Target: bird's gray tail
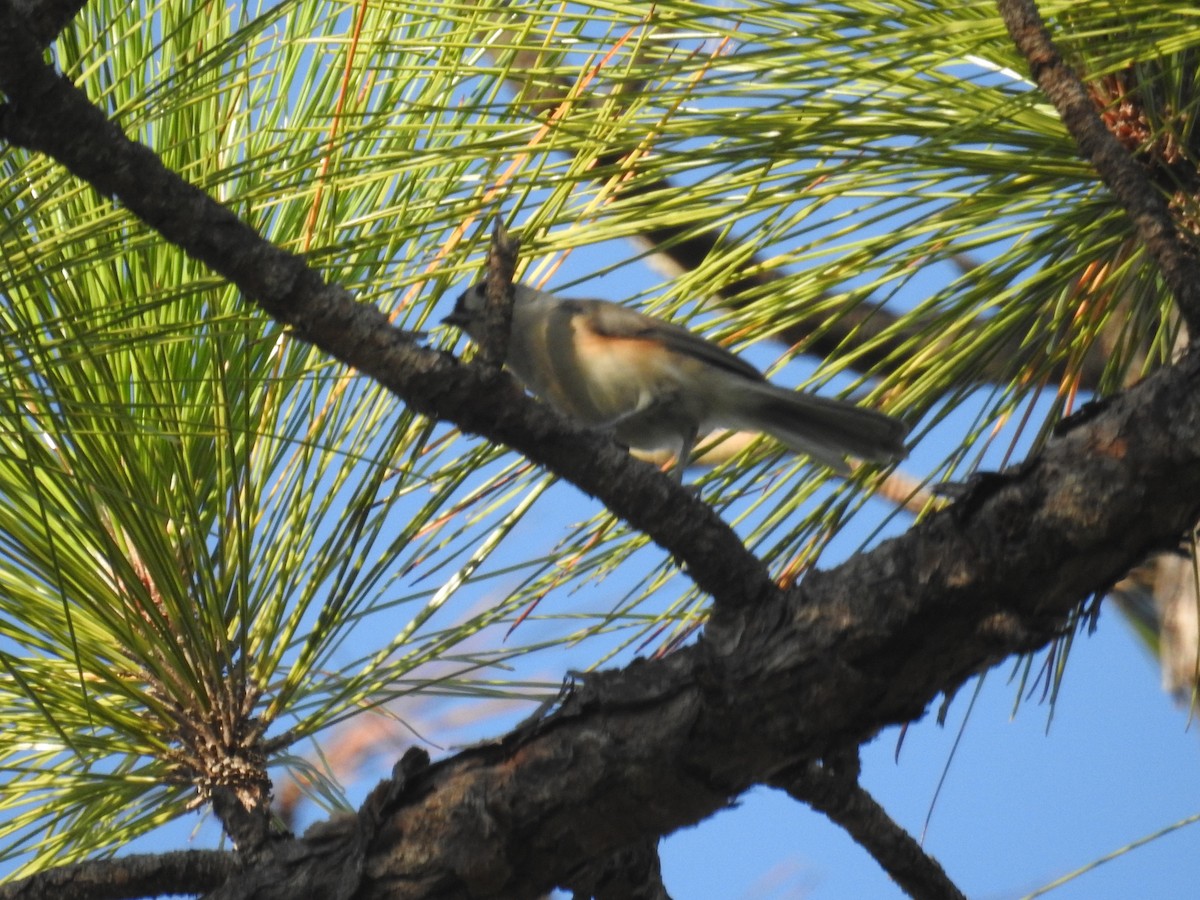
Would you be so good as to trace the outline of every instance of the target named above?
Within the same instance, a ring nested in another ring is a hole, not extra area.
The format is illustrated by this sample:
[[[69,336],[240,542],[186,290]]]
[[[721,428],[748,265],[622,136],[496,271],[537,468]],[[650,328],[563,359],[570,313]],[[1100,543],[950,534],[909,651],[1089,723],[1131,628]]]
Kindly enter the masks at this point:
[[[796,452],[810,457],[842,473],[847,471],[846,456],[870,462],[885,463],[900,460],[908,455],[904,442],[909,428],[898,419],[848,402],[785,389],[764,382],[755,392],[737,416],[736,428],[765,432]]]

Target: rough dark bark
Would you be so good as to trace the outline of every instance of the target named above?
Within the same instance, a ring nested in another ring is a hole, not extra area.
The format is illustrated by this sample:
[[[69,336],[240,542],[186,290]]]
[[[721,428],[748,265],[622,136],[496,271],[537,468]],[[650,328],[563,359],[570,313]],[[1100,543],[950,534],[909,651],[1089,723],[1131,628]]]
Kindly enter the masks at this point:
[[[18,14],[22,16],[29,34],[40,48],[49,45],[55,38],[71,21],[85,5],[86,0],[14,0],[13,5]]]
[[[181,851],[169,853],[133,855],[110,860],[91,861],[58,867],[23,881],[0,886],[0,898],[7,900],[117,900],[150,896],[206,892],[217,888],[237,872],[239,865],[234,853],[219,851]]]
[[[841,827],[883,865],[894,881],[911,896],[931,900],[966,900],[965,896],[950,880],[941,866],[926,853],[915,839],[899,826],[858,782],[860,768],[857,752],[841,760],[835,759],[812,763],[802,772],[781,774],[774,782],[791,796],[825,815]]]
[[[671,900],[662,881],[661,869],[656,840],[651,839],[636,843],[590,863],[577,873],[564,880],[564,886],[571,890],[575,900],[586,900],[591,897],[597,900]]]

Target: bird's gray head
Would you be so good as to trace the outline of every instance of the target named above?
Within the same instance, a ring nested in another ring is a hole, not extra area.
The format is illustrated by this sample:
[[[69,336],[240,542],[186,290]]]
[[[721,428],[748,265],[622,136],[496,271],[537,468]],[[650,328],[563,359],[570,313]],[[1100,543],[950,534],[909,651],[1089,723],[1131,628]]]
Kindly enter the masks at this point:
[[[482,281],[471,286],[458,297],[453,312],[442,320],[443,324],[455,326],[471,334],[472,329],[482,325],[487,301],[487,283]],[[525,303],[538,296],[539,292],[521,284],[514,284],[513,288],[515,304]]]
[[[471,328],[481,320],[486,306],[486,282],[478,282],[466,290],[457,298],[453,312],[442,320],[443,324],[451,325],[470,332]]]

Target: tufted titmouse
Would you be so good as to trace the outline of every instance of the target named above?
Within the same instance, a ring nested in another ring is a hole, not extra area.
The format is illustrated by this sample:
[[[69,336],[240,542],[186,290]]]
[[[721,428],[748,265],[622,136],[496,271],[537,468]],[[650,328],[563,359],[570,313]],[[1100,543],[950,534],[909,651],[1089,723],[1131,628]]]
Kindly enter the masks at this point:
[[[768,433],[796,453],[807,455],[843,474],[846,455],[879,463],[905,458],[907,426],[895,418],[845,402],[786,389],[770,384],[757,369],[725,349],[685,329],[604,300],[565,299],[517,283],[506,365],[531,391],[564,414],[586,425],[612,429],[617,441],[635,450],[671,450],[678,454],[677,475],[681,475],[699,436],[715,428]],[[482,282],[463,292],[445,323],[464,329],[477,342],[483,335],[486,288]]]

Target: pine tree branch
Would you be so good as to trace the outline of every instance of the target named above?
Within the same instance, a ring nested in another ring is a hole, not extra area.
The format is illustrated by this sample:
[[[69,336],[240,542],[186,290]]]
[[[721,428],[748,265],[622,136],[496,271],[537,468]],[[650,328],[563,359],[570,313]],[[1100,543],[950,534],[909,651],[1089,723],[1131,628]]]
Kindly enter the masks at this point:
[[[1146,173],[1103,124],[1092,101],[1078,76],[1064,60],[1050,37],[1034,0],[998,0],[998,8],[1013,41],[1029,63],[1032,76],[1055,107],[1083,157],[1089,160],[1130,218],[1141,242],[1157,264],[1192,335],[1200,335],[1200,252],[1177,228],[1166,201],[1153,185]]]
[[[588,864],[579,872],[564,879],[564,886],[571,891],[576,900],[670,900],[662,879],[661,867],[656,838],[638,842]]]
[[[50,44],[86,4],[86,0],[13,0],[14,8],[23,18],[30,34],[40,47],[44,47]]]
[[[905,892],[916,900],[966,900],[965,896],[949,878],[938,862],[906,831],[900,827],[858,782],[859,767],[856,749],[845,762],[831,765],[829,760],[813,762],[802,772],[783,774],[772,782],[794,798],[822,813],[842,828],[869,853]]]
[[[240,865],[234,853],[222,851],[181,851],[161,854],[142,854],[64,865],[0,886],[0,900],[118,900],[176,894],[190,894],[206,892],[217,888],[237,872]]]

